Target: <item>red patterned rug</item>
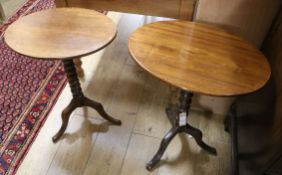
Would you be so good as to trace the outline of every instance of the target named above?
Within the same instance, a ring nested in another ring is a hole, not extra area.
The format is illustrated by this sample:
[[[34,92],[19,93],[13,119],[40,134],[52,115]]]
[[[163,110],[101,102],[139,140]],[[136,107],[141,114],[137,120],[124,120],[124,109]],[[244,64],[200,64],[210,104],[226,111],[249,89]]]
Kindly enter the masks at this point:
[[[21,9],[19,9],[17,13],[0,26],[0,143],[0,174],[3,175],[14,174],[25,156],[31,145],[36,137],[48,114],[55,103],[59,94],[66,83],[66,77],[61,62],[57,61],[47,61],[35,60],[18,54],[9,49],[4,42],[3,35],[7,27],[21,16],[38,11],[54,7],[54,0],[28,0]]]

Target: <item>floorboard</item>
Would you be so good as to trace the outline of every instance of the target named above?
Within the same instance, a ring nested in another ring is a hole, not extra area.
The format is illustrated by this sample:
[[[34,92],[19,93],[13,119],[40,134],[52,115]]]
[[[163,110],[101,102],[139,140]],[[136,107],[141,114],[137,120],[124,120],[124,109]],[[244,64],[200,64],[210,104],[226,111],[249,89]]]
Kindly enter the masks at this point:
[[[104,120],[93,110],[89,108],[77,109],[72,116],[65,135],[58,143],[54,144],[51,139],[61,125],[60,115],[62,110],[71,100],[71,94],[69,88],[65,88],[34,143],[19,169],[16,175],[134,175],[202,175],[206,174],[213,175],[225,175],[230,173],[230,137],[223,129],[223,116],[217,115],[200,110],[192,110],[189,115],[189,120],[193,126],[198,127],[204,132],[204,141],[217,148],[218,156],[213,156],[202,150],[197,146],[193,138],[183,134],[178,135],[171,143],[163,156],[160,164],[154,171],[150,172],[145,169],[145,165],[157,150],[162,138],[171,126],[165,115],[164,109],[169,102],[177,103],[177,94],[178,90],[151,76],[140,68],[132,61],[127,48],[127,41],[130,33],[143,24],[155,21],[168,19],[149,17],[138,15],[114,13],[108,13],[118,26],[118,35],[114,42],[105,49],[97,53],[82,59],[85,76],[81,81],[83,89],[86,95],[103,104],[107,112],[114,117],[122,120],[122,126],[114,126]]]

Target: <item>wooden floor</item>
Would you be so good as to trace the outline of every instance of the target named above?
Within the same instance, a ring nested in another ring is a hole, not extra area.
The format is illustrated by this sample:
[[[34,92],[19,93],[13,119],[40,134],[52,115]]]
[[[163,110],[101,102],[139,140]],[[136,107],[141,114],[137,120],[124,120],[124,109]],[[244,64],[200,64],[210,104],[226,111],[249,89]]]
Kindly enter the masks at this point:
[[[61,124],[60,112],[69,102],[71,98],[70,89],[66,87],[60,97],[19,169],[16,175],[143,175],[225,175],[230,174],[230,139],[228,134],[224,132],[222,121],[224,116],[213,115],[202,110],[192,110],[189,116],[190,123],[204,132],[204,140],[209,144],[217,148],[218,156],[213,156],[202,150],[197,146],[193,138],[183,134],[176,137],[169,146],[162,159],[160,166],[152,172],[148,172],[145,168],[146,162],[150,160],[157,149],[163,136],[171,127],[165,115],[164,108],[171,101],[175,103],[177,90],[156,79],[140,69],[131,59],[127,49],[127,40],[130,33],[143,24],[158,19],[136,15],[130,15],[114,13],[108,14],[117,22],[119,31],[116,40],[107,48],[82,60],[85,71],[85,77],[81,82],[86,95],[102,103],[110,115],[122,120],[122,126],[111,125],[100,118],[98,114],[91,109],[83,108],[75,111],[71,118],[68,128],[63,138],[56,144],[52,143],[51,138],[59,128]]]

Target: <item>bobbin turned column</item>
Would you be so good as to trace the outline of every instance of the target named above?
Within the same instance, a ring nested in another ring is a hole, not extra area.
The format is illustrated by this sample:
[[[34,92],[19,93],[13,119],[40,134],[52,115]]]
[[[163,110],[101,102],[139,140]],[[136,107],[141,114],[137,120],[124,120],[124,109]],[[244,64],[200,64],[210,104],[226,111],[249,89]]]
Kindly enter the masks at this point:
[[[116,119],[115,119],[106,113],[102,105],[101,104],[86,97],[84,95],[82,91],[78,77],[76,70],[75,64],[74,64],[73,60],[65,60],[63,61],[64,65],[64,68],[67,75],[67,78],[69,83],[73,98],[67,107],[63,110],[62,115],[62,125],[60,129],[54,137],[53,135],[53,142],[54,142],[58,141],[65,131],[67,127],[69,120],[71,114],[77,107],[88,106],[94,109],[105,119],[116,125],[121,125],[121,121]]]
[[[171,141],[176,135],[177,134],[183,132],[192,136],[200,147],[205,150],[212,154],[216,155],[217,154],[216,149],[210,146],[203,142],[202,137],[202,132],[198,129],[191,126],[188,122],[188,117],[191,101],[192,101],[193,93],[186,91],[182,90],[181,93],[179,100],[180,102],[179,108],[177,110],[176,114],[178,115],[174,116],[175,112],[171,111],[173,110],[169,108],[166,109],[166,113],[171,122],[173,126],[169,131],[164,137],[157,152],[154,156],[151,161],[147,163],[146,167],[148,170],[152,170],[158,162],[159,162],[167,147]]]
[[[21,54],[29,56],[35,59],[58,60],[63,60],[65,70],[68,79],[73,98],[67,107],[63,111],[61,116],[63,121],[60,129],[53,138],[54,142],[58,141],[63,134],[67,127],[71,113],[78,107],[88,106],[94,109],[105,119],[117,125],[121,125],[121,121],[113,118],[107,114],[101,104],[84,96],[79,81],[77,71],[74,62],[78,63],[80,65],[78,58],[94,53],[105,47],[113,41],[117,33],[116,27],[113,21],[106,16],[96,11],[79,8],[55,8],[30,14],[21,18],[9,26],[5,33],[5,41],[11,48]],[[50,20],[50,16],[52,16],[52,20]],[[23,36],[22,31],[25,31]]]

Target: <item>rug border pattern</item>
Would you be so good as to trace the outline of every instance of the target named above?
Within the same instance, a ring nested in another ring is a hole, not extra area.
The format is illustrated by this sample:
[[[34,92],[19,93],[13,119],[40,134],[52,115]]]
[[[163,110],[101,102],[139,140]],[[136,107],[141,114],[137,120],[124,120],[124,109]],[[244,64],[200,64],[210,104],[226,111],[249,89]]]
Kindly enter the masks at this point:
[[[48,115],[58,99],[58,97],[67,83],[67,79],[64,73],[63,66],[62,62],[56,60],[53,67],[48,73],[45,80],[43,81],[38,90],[31,99],[34,102],[30,104],[32,106],[27,106],[28,111],[22,114],[19,118],[24,118],[18,122],[20,122],[12,131],[9,142],[0,149],[4,151],[0,156],[0,174],[4,174],[8,175],[15,174],[35,139],[39,132],[39,131],[45,122]],[[38,4],[42,0],[27,0],[19,11],[4,23],[0,28],[0,39],[2,39],[4,33],[9,24],[10,24],[16,20],[21,16],[26,14],[32,10],[34,6]],[[28,126],[28,124],[33,124],[30,130],[18,144],[19,139],[18,135],[22,133],[21,128]]]

